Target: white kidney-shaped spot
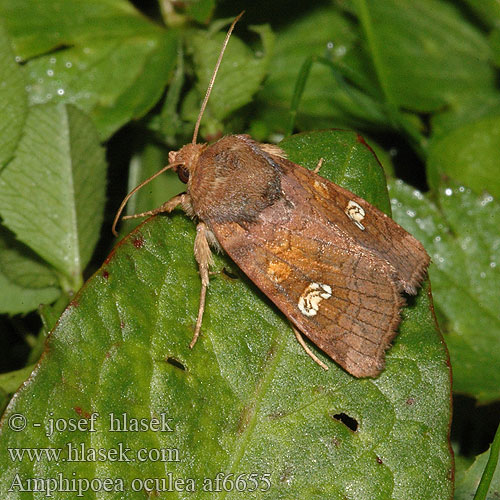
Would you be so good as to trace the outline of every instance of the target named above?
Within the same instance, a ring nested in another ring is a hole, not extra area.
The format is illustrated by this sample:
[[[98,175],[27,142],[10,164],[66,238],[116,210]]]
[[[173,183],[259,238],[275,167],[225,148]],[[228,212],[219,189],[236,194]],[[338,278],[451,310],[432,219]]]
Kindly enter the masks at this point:
[[[362,230],[365,230],[365,226],[361,222],[365,217],[365,211],[359,204],[352,200],[350,200],[345,208],[345,212],[348,217],[353,221],[356,226]]]
[[[298,303],[298,307],[302,314],[310,317],[316,315],[319,309],[319,306],[322,300],[330,298],[332,294],[332,290],[330,285],[313,282],[306,287],[299,299]]]

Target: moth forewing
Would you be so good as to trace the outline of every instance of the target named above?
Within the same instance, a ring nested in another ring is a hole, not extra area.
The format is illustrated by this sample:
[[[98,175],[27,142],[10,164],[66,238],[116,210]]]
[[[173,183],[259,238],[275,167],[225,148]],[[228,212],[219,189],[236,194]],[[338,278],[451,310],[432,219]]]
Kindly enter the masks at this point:
[[[211,221],[211,226],[221,246],[245,273],[311,341],[354,376],[375,376],[383,369],[385,351],[396,334],[404,299],[401,294],[406,288],[417,287],[423,278],[429,259],[423,247],[411,236],[383,213],[352,193],[310,171],[279,156],[270,155],[270,164],[278,163],[281,192],[280,198],[261,211],[255,221]],[[351,200],[364,209],[363,229],[346,211]],[[242,149],[252,140],[235,135],[233,149],[237,142]],[[255,162],[260,162],[262,151],[256,154]]]

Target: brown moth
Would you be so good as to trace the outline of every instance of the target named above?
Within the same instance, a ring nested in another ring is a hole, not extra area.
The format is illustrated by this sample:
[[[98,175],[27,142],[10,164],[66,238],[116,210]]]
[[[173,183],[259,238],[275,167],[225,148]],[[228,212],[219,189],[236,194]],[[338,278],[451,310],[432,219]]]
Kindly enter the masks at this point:
[[[309,349],[295,328],[304,334],[319,348],[355,377],[377,376],[384,367],[385,351],[397,333],[401,309],[405,303],[402,293],[415,295],[425,276],[430,259],[421,244],[389,217],[363,199],[318,175],[322,160],[314,172],[290,161],[278,146],[256,142],[249,135],[232,135],[224,137],[212,145],[196,143],[200,121],[228,40],[240,14],[230,27],[202,105],[191,143],[169,154],[169,164],[126,196],[116,216],[113,229],[126,202],[138,189],[168,168],[175,168],[181,178],[187,180],[187,192],[173,198],[154,210],[128,217],[137,217],[169,212],[180,205],[186,213],[198,220],[194,251],[199,268],[202,284],[198,318],[190,347],[194,346],[200,332],[212,257],[210,247],[224,250],[240,268],[292,322],[297,337],[310,356],[322,366],[328,369]]]

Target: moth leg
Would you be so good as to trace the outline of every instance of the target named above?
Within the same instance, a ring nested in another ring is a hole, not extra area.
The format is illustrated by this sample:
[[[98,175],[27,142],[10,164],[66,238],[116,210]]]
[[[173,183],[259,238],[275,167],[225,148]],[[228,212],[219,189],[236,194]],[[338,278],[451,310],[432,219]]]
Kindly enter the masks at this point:
[[[211,252],[207,238],[207,225],[200,221],[197,226],[197,233],[194,246],[194,252],[196,260],[198,264],[201,281],[201,288],[199,305],[198,316],[193,337],[189,345],[192,349],[199,337],[205,305],[206,293],[209,282],[209,266],[213,263],[212,252]]]
[[[322,158],[320,158],[316,167],[315,168],[313,172],[316,174],[318,174],[322,166],[324,159]]]
[[[292,327],[292,328],[295,334],[296,338],[299,343],[303,348],[305,351],[312,359],[315,362],[322,368],[327,371],[329,369],[327,365],[320,360],[311,350],[307,345],[304,340],[301,333],[293,326]]]
[[[190,206],[190,196],[185,193],[183,194],[177,195],[172,198],[158,207],[152,210],[136,214],[124,216],[123,219],[130,219],[142,217],[147,216],[151,216],[156,215],[160,213],[168,213],[175,209],[178,205],[182,205],[183,209],[186,211],[186,206]]]

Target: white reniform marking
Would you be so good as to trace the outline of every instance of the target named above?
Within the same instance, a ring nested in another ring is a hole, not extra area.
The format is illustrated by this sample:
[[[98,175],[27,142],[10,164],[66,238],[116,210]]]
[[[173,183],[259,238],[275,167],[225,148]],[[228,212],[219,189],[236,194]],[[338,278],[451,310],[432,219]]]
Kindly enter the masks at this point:
[[[324,299],[330,298],[332,294],[332,288],[328,285],[314,282],[308,285],[300,297],[298,303],[299,310],[306,316],[315,316],[319,309],[320,302]]]
[[[356,226],[362,230],[365,230],[365,226],[361,222],[365,217],[365,211],[359,204],[352,200],[350,200],[347,205],[345,211],[346,215],[353,221]]]

